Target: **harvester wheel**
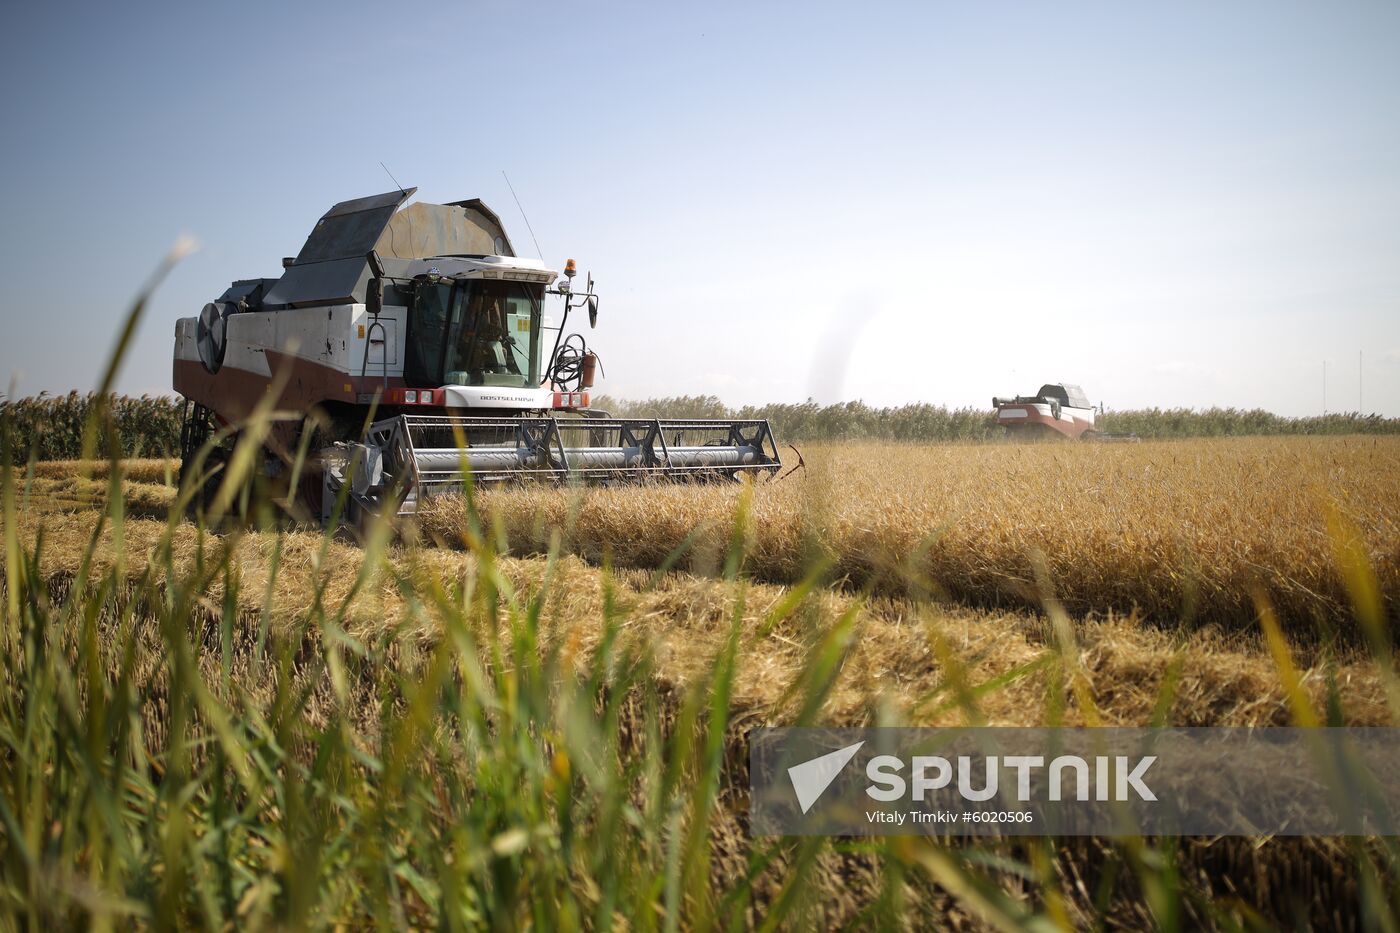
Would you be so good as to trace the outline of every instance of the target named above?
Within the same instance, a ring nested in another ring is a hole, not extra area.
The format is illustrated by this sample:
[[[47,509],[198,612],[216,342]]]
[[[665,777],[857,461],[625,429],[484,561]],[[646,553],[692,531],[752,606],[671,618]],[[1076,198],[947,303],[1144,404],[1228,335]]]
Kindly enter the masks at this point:
[[[222,445],[211,449],[205,458],[197,476],[193,475],[194,463],[191,459],[182,460],[179,478],[181,489],[187,482],[199,484],[189,501],[187,508],[190,517],[195,518],[211,506],[225,475],[231,452]]]
[[[298,519],[295,508],[296,491],[286,489],[287,473],[268,451],[262,451],[266,461],[255,467],[244,478],[225,511],[224,520],[238,527],[266,516],[279,523],[284,517]],[[197,519],[202,512],[206,518],[226,480],[236,441],[232,440],[209,450],[198,476],[189,476],[189,482],[198,484],[189,502],[187,512],[190,518]],[[185,482],[185,468],[182,462],[181,484]]]

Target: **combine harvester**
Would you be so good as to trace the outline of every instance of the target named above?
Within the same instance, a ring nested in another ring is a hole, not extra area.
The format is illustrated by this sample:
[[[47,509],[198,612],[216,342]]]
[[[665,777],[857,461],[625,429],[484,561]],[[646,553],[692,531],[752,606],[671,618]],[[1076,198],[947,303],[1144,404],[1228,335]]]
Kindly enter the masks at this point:
[[[1079,386],[1061,383],[1043,385],[1035,396],[1018,396],[1010,398],[994,397],[992,403],[997,412],[997,423],[1007,429],[1008,436],[1024,439],[1038,439],[1056,437],[1072,439],[1092,439],[1098,434],[1095,424],[1096,411]]]
[[[375,514],[411,514],[431,494],[462,488],[464,467],[478,484],[537,477],[560,482],[613,483],[660,478],[675,481],[732,480],[781,470],[777,445],[766,420],[619,419],[589,408],[597,361],[579,332],[564,336],[571,311],[586,309],[593,327],[599,308],[590,275],[584,291],[574,291],[575,260],[567,260],[562,277],[535,260],[516,256],[498,216],[479,200],[403,206],[416,188],[338,203],[319,220],[297,257],[284,260],[281,278],[238,280],[199,314],[176,323],[173,385],[186,400],[181,455],[189,466],[216,430],[242,423],[271,391],[277,408],[299,417],[275,422],[265,442],[263,475],[288,476],[302,443],[312,452],[301,483],[286,496],[324,524],[341,496],[348,499],[350,524]],[[558,326],[543,313],[547,295],[563,300]],[[204,475],[228,457],[231,443],[211,451]]]

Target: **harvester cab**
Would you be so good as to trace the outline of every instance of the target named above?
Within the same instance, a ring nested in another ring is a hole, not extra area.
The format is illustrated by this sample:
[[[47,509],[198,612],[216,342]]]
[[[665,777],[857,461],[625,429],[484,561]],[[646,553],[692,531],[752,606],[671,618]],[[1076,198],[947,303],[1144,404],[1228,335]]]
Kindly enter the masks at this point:
[[[766,421],[679,421],[613,418],[591,408],[591,390],[601,366],[580,332],[568,333],[571,315],[586,310],[590,326],[596,326],[600,303],[590,274],[583,289],[576,288],[577,264],[569,258],[561,276],[540,261],[516,256],[499,217],[479,200],[405,205],[414,188],[343,202],[323,215],[295,258],[284,259],[281,278],[238,280],[198,315],[176,323],[173,383],[187,403],[181,446],[186,471],[215,429],[244,422],[271,392],[277,409],[295,416],[274,422],[265,442],[266,474],[285,472],[303,443],[313,452],[299,489],[286,492],[324,522],[338,499],[348,499],[352,520],[373,513],[412,513],[426,495],[461,487],[467,472],[480,484],[532,477],[574,482],[618,482],[648,478],[709,480],[775,473],[781,466],[775,441]],[[546,301],[558,302],[559,322],[544,314]]]

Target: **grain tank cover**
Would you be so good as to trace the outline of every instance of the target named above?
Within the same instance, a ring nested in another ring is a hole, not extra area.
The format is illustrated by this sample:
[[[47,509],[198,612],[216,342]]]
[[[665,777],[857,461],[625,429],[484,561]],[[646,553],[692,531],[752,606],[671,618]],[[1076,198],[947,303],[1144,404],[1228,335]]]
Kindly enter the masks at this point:
[[[296,259],[296,265],[353,258],[362,259],[376,245],[399,205],[414,193],[414,188],[337,203],[319,220]]]
[[[374,247],[381,257],[408,260],[457,255],[497,255],[514,257],[513,249],[498,217],[481,200],[473,199],[443,205],[420,202],[412,204],[393,215]]]
[[[1077,385],[1067,384],[1045,384],[1040,388],[1037,398],[1052,399],[1065,406],[1070,407],[1087,409],[1092,407],[1081,387]]]
[[[264,300],[264,305],[272,307],[295,307],[322,304],[354,303],[363,301],[369,272],[366,254],[375,247],[397,209],[416,189],[408,189],[337,203],[318,221],[292,265]]]
[[[363,302],[370,273],[366,256],[373,249],[383,259],[411,260],[451,255],[515,255],[498,216],[477,198],[443,205],[418,202],[400,211],[400,206],[417,190],[413,188],[341,202],[332,207],[317,223],[291,266],[262,300],[265,308],[299,307]]]

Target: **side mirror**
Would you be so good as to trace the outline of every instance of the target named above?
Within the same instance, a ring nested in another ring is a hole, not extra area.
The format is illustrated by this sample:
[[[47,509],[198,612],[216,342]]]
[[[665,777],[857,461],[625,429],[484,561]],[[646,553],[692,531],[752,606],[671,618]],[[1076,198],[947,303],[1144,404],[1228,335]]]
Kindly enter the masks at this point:
[[[371,278],[368,284],[366,294],[366,309],[371,317],[376,317],[381,313],[383,304],[383,284],[382,277],[386,274],[382,261],[375,250],[371,250],[366,255],[366,260],[370,268]]]
[[[588,307],[590,328],[596,328],[597,317],[598,313],[599,301],[597,295],[590,295],[588,298]]]
[[[377,277],[371,279],[367,285],[366,298],[366,310],[371,317],[376,317],[381,313],[383,304],[383,280]]]

